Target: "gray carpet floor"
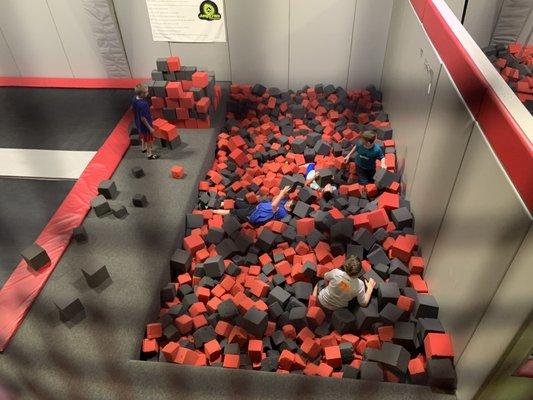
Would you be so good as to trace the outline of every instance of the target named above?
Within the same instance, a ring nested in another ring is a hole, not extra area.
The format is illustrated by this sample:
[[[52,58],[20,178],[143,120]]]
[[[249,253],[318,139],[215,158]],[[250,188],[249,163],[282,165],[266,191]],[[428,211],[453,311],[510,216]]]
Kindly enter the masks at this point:
[[[76,181],[62,180],[44,180],[0,178],[0,289],[21,260],[20,252],[34,242],[73,186]]]
[[[86,244],[71,244],[5,352],[0,355],[0,382],[19,398],[30,399],[263,399],[299,398],[314,399],[352,399],[364,396],[366,400],[407,399],[451,400],[456,397],[433,392],[429,387],[300,376],[206,367],[190,367],[166,363],[138,361],[145,324],[156,317],[159,306],[159,290],[169,279],[168,258],[183,236],[185,214],[191,210],[196,201],[198,181],[203,178],[214,157],[216,137],[223,121],[224,111],[222,106],[214,122],[215,128],[208,130],[182,130],[182,144],[173,150],[161,150],[162,159],[153,161],[146,160],[137,148],[130,148],[113,177],[120,193],[112,203],[126,205],[130,214],[122,220],[109,216],[98,218],[91,211],[84,223],[90,239]],[[80,298],[86,309],[85,317],[76,323],[63,324],[59,320],[53,301],[66,295]],[[88,287],[83,279],[80,267],[105,263],[113,279],[96,290]],[[170,178],[169,168],[175,164],[184,165],[187,176],[179,181]],[[146,194],[149,204],[147,208],[131,207],[131,196],[136,193]],[[129,170],[136,165],[143,167],[147,175],[140,179],[133,178]]]

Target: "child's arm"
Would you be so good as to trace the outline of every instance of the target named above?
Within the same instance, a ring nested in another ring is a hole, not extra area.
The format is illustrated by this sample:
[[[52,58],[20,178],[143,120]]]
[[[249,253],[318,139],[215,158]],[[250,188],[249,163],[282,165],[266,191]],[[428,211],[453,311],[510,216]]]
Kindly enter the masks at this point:
[[[146,126],[151,133],[155,132],[154,131],[153,127],[148,123],[147,119],[143,116],[141,118],[142,123]]]
[[[380,159],[381,163],[381,168],[386,169],[385,157],[384,157]]]
[[[373,290],[376,285],[375,279],[371,278],[370,279],[367,283],[367,288],[362,300],[358,295],[358,302],[360,306],[365,307],[367,306],[370,300],[372,293]]]
[[[278,208],[280,202],[286,195],[289,191],[290,190],[290,186],[288,185],[282,189],[278,195],[274,198],[272,202],[272,206],[273,212],[276,212]]]
[[[348,163],[350,158],[351,158],[352,154],[356,151],[357,144],[355,144],[348,154],[344,159],[344,163]]]

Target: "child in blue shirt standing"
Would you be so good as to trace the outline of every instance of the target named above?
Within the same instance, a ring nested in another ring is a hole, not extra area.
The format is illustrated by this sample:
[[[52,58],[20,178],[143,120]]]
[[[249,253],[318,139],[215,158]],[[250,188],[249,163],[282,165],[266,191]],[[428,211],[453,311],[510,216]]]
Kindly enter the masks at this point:
[[[361,136],[361,141],[355,144],[354,146],[345,158],[345,163],[348,163],[353,153],[357,152],[355,159],[357,176],[358,176],[358,183],[365,185],[374,182],[373,177],[376,172],[376,160],[381,160],[381,167],[386,169],[384,154],[380,146],[375,143],[376,135],[371,131],[364,131]]]
[[[147,153],[147,159],[155,159],[159,158],[159,155],[153,153],[152,149],[154,138],[153,134],[154,130],[152,124],[152,118],[150,112],[150,107],[147,100],[148,94],[148,89],[146,85],[142,84],[138,84],[135,88],[135,95],[132,102],[132,107],[134,114],[135,122],[141,141],[141,149],[143,153]]]

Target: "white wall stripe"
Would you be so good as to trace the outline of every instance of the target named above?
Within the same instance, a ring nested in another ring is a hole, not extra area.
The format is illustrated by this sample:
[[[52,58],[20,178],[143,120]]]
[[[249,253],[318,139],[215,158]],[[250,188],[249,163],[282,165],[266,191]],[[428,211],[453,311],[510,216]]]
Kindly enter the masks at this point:
[[[0,148],[0,177],[10,177],[40,179],[78,179],[81,174],[89,162],[94,156],[96,152],[92,151],[72,151],[50,150]]]

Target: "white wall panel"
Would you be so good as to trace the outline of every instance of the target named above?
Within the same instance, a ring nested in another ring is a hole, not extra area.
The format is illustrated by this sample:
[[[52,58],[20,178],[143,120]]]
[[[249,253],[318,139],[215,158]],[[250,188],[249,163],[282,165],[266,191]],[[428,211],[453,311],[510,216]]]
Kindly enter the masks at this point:
[[[289,86],[293,89],[298,89],[307,84],[312,85],[318,83],[330,83],[344,87],[347,85],[348,73],[352,32],[356,0],[290,0],[289,77]]]
[[[231,76],[228,49],[228,43],[170,43],[171,55],[180,57],[182,65],[187,65],[199,67],[204,67],[211,71],[215,72],[217,81],[231,81]]]
[[[464,26],[469,33],[479,46],[483,47],[487,46],[490,42],[496,19],[502,3],[502,0],[469,0],[464,22]]]
[[[152,36],[146,4],[145,0],[113,0],[128,60],[133,77],[138,78],[144,78],[149,77],[152,70],[156,68],[155,62],[158,57],[166,57],[170,56],[169,42],[154,42]]]
[[[418,162],[410,194],[411,206],[416,219],[416,232],[419,236],[423,256],[427,258],[431,252],[450,197],[457,174],[474,124],[474,120],[452,82],[447,70],[443,67],[440,74],[431,111]]]
[[[458,400],[466,400],[472,398],[504,354],[512,341],[527,319],[533,308],[533,291],[530,284],[533,280],[533,269],[531,265],[533,258],[533,229],[530,228],[527,236],[521,246],[488,308],[457,364],[458,379],[462,382],[457,391]]]
[[[22,76],[72,77],[72,73],[48,7],[45,0],[5,0],[1,2],[0,23],[5,39],[8,43]]]
[[[372,83],[379,88],[381,82],[381,78],[387,42],[392,9],[393,5],[393,0],[357,0],[355,15],[355,22],[353,28],[353,33],[348,81],[348,88],[363,88]]]
[[[440,306],[440,317],[445,328],[451,333],[456,356],[460,357],[463,351],[519,248],[531,222],[530,217],[479,128],[476,123],[473,130],[459,173],[425,276],[431,291],[436,297]]]
[[[449,7],[455,15],[459,21],[461,20],[464,8],[465,0],[446,0],[446,2]]]
[[[87,20],[82,2],[82,0],[47,0],[49,6],[58,31],[63,43],[65,51],[71,66],[74,76],[78,78],[89,77],[106,77],[107,73],[99,52],[92,29]]]
[[[285,0],[230,0],[225,2],[226,18],[230,47],[231,69],[232,80],[237,83],[254,83],[259,82],[268,87],[288,88],[289,50],[289,2]],[[258,15],[262,16],[258,24]]]
[[[404,192],[409,197],[412,186],[415,170],[424,136],[437,80],[440,72],[441,64],[430,43],[409,1],[405,0],[397,0],[395,3],[394,16],[389,34],[389,40],[383,73],[382,89],[384,96],[384,108],[389,114],[394,132],[394,137],[396,141],[398,170],[403,173],[402,180]],[[430,67],[434,75],[429,74],[426,69],[426,62]]]
[[[7,43],[4,38],[4,37],[2,32],[0,28],[0,76],[20,76],[19,70],[17,66]]]

